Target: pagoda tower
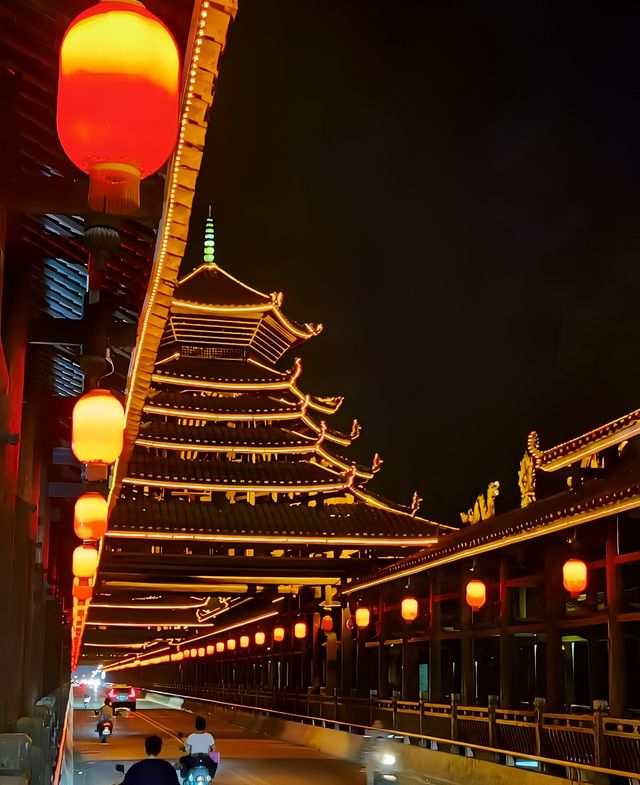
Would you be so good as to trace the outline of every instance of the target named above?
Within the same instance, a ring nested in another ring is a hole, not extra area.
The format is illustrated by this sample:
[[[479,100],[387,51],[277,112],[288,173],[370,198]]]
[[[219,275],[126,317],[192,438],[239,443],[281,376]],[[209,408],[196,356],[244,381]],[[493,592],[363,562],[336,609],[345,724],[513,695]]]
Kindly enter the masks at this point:
[[[174,644],[242,615],[259,614],[283,596],[306,596],[330,604],[331,588],[371,571],[372,567],[436,543],[439,526],[417,515],[417,504],[407,507],[390,504],[366,489],[382,462],[376,454],[368,467],[345,456],[361,428],[355,420],[348,434],[331,427],[330,420],[342,404],[342,397],[312,395],[301,389],[302,362],[296,357],[284,372],[276,367],[282,357],[321,332],[321,325],[295,323],[282,312],[282,293],[265,294],[239,281],[215,263],[213,221],[207,218],[203,263],[177,282],[136,442],[110,522],[84,642],[109,657],[110,647],[154,648],[162,640]]]

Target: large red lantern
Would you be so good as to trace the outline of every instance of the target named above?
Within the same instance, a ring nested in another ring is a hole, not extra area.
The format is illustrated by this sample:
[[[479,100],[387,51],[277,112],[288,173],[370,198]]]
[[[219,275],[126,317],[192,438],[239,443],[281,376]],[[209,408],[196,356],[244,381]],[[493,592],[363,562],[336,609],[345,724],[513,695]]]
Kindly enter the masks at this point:
[[[588,573],[586,564],[582,560],[571,558],[563,566],[563,584],[565,589],[570,593],[573,598],[577,598],[586,589],[588,581]]]
[[[483,607],[486,601],[486,587],[483,581],[475,579],[468,582],[466,588],[466,603],[475,611],[477,611]]]
[[[82,495],[77,499],[74,510],[74,530],[77,536],[83,540],[99,540],[105,533],[107,529],[108,507],[107,501],[101,494],[92,492]]]
[[[327,614],[322,617],[320,625],[322,631],[328,634],[328,633],[332,632],[333,628],[333,617],[329,614]]]
[[[72,570],[75,577],[81,579],[92,579],[96,573],[98,562],[98,552],[95,547],[87,545],[81,545],[76,548],[73,553]]]
[[[92,598],[93,594],[93,582],[89,579],[84,579],[74,578],[72,590],[73,597],[80,601],[85,601]]]
[[[125,416],[123,407],[119,400],[109,391],[101,389],[94,389],[82,396],[74,406],[72,420],[72,450],[79,462],[88,464],[88,476],[90,480],[100,479],[106,476],[106,466],[114,463],[121,454],[123,447]],[[89,469],[96,469],[93,473]]]
[[[76,17],[65,33],[60,50],[57,120],[58,134],[64,150],[73,163],[90,176],[89,207],[96,212],[128,214],[138,210],[140,181],[157,171],[171,154],[177,138],[179,118],[179,53],[175,40],[166,26],[137,0],[103,0]]]

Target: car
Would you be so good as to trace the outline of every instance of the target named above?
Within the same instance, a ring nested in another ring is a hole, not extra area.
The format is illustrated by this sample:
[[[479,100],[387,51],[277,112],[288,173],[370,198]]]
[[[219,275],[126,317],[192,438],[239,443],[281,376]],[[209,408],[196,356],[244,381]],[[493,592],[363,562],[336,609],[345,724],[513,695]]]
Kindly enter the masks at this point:
[[[118,708],[128,708],[134,711],[136,710],[136,703],[138,695],[137,689],[128,685],[111,685],[105,696],[109,698],[114,711]]]

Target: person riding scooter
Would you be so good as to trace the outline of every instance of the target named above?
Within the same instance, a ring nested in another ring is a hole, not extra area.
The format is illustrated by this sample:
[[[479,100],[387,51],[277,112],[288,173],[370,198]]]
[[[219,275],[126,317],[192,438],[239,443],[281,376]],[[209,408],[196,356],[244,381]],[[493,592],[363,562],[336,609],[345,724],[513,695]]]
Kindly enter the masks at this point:
[[[105,725],[105,723],[108,723],[112,730],[113,726],[114,712],[111,704],[111,700],[108,696],[104,701],[104,705],[96,713],[98,716],[98,721],[96,729],[102,743],[106,742],[106,739],[103,733]]]
[[[182,777],[186,780],[191,769],[198,765],[205,766],[212,780],[216,773],[218,765],[218,761],[212,759],[215,755],[215,740],[213,736],[206,731],[206,721],[203,717],[199,716],[195,720],[195,732],[190,734],[187,738],[185,744],[185,749],[188,754],[180,758],[181,772]]]

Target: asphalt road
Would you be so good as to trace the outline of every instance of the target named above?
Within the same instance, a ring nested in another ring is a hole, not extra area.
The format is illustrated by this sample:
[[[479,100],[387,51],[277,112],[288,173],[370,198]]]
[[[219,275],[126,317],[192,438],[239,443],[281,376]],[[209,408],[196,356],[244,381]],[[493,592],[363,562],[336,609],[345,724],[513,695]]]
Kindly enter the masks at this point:
[[[266,738],[229,723],[216,720],[215,727],[209,727],[215,738],[221,761],[215,780],[215,785],[338,785],[364,785],[365,778],[356,765],[331,758],[315,750]],[[96,719],[92,710],[102,702],[97,694],[85,711],[81,699],[76,698],[74,713],[74,751],[75,785],[112,785],[121,781],[122,775],[114,770],[115,763],[123,763],[126,767],[144,756],[144,738],[150,734],[160,735],[164,741],[162,757],[174,763],[180,755],[178,731],[186,735],[193,730],[193,714],[183,711],[171,710],[143,700],[138,701],[137,712],[116,718],[113,736],[104,744],[100,743],[95,732]]]

